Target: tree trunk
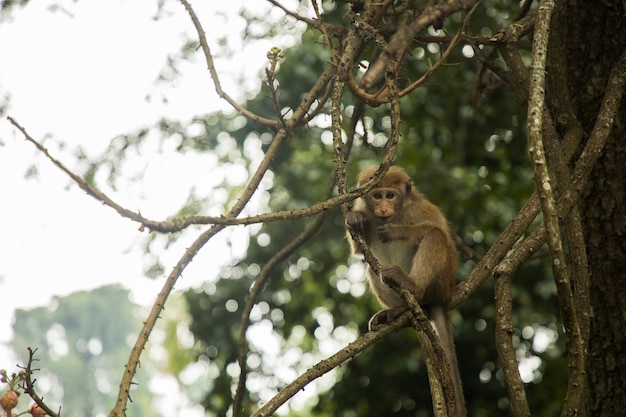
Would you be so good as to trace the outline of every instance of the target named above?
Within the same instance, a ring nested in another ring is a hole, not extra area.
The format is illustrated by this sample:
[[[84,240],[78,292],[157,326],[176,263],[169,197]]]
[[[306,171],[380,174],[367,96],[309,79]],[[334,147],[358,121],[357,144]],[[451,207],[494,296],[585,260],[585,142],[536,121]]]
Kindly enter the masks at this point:
[[[582,216],[590,274],[590,293],[591,315],[587,365],[587,393],[580,415],[603,416],[622,416],[626,407],[626,168],[626,105],[623,98],[604,149],[594,168],[579,205]],[[552,29],[554,38],[564,40],[567,69],[569,100],[575,116],[584,131],[583,143],[588,140],[596,121],[607,87],[607,81],[615,64],[626,50],[626,3],[616,0],[592,1],[569,0],[562,2]]]

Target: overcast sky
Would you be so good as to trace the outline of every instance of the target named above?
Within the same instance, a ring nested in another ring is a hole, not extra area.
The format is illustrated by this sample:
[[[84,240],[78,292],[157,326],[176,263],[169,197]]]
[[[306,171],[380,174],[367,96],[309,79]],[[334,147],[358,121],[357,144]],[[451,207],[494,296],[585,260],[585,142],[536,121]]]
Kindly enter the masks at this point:
[[[52,137],[46,144],[59,160],[72,161],[72,147],[82,145],[96,154],[104,149],[114,136],[151,124],[165,116],[183,120],[225,107],[225,103],[217,98],[200,51],[195,62],[181,66],[182,76],[174,86],[154,83],[165,65],[168,54],[175,54],[187,38],[196,38],[195,31],[187,14],[178,2],[169,2],[165,16],[155,22],[156,3],[120,1],[94,2],[60,1],[66,8],[52,12],[39,2],[30,2],[27,8],[13,11],[14,18],[0,24],[0,93],[12,96],[7,114],[17,120],[36,139]],[[150,281],[142,275],[146,262],[140,251],[140,243],[145,236],[138,232],[138,226],[87,196],[64,175],[35,150],[4,117],[0,122],[0,310],[0,344],[10,340],[14,309],[47,305],[53,295],[62,295],[111,283],[122,283],[132,289],[137,301],[147,304],[155,298],[164,280]],[[120,191],[114,196],[133,209],[148,212],[157,220],[169,215],[184,202],[189,188],[176,185],[173,174],[199,179],[211,174],[208,158],[165,154],[153,157],[152,164],[159,167],[137,187]],[[235,33],[234,46],[243,23],[233,12],[238,10],[241,0],[225,2],[199,2],[197,11],[211,44],[212,36],[229,30]],[[195,259],[176,289],[197,285],[216,275],[225,256],[205,256]],[[242,51],[228,62],[232,74],[244,70],[256,75],[264,64],[267,45]],[[189,240],[166,252],[166,274],[182,253]],[[231,95],[238,95],[236,78],[225,76],[223,85]],[[0,348],[0,367],[11,367],[15,363],[6,349]],[[39,175],[34,179],[25,179],[25,173],[35,162]],[[227,23],[218,7],[226,7],[232,17]],[[58,149],[55,140],[64,141],[70,148]],[[224,247],[218,238],[213,247]],[[168,98],[167,104],[159,100],[163,95]]]

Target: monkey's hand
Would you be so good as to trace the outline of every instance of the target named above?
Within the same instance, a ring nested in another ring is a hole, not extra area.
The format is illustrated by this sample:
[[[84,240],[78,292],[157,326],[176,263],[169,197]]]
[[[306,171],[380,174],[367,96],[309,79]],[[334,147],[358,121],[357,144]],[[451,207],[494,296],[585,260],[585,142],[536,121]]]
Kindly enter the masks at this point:
[[[370,331],[376,331],[382,326],[391,323],[395,319],[406,311],[409,307],[397,307],[395,308],[382,310],[378,312],[372,316],[368,323],[368,327]]]
[[[403,224],[386,224],[378,227],[377,231],[379,239],[384,243],[396,240],[403,240],[407,239],[407,228]]]
[[[363,233],[366,229],[368,222],[367,216],[364,212],[360,211],[353,211],[346,214],[346,224],[350,229],[359,233]]]

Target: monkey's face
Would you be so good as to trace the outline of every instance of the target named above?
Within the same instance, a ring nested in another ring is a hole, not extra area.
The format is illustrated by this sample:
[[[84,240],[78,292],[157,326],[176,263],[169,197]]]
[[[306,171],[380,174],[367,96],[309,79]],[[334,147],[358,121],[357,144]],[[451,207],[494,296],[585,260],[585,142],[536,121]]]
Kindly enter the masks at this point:
[[[368,206],[379,221],[384,224],[392,222],[395,214],[401,202],[401,194],[394,188],[388,187],[375,188],[367,194]]]

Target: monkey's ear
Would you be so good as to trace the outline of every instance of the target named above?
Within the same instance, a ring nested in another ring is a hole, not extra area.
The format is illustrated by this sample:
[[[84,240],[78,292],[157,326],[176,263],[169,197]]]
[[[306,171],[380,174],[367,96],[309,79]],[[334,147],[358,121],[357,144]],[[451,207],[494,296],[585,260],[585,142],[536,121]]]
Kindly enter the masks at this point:
[[[411,194],[412,188],[412,180],[409,179],[406,183],[405,186],[405,192],[407,196]]]

